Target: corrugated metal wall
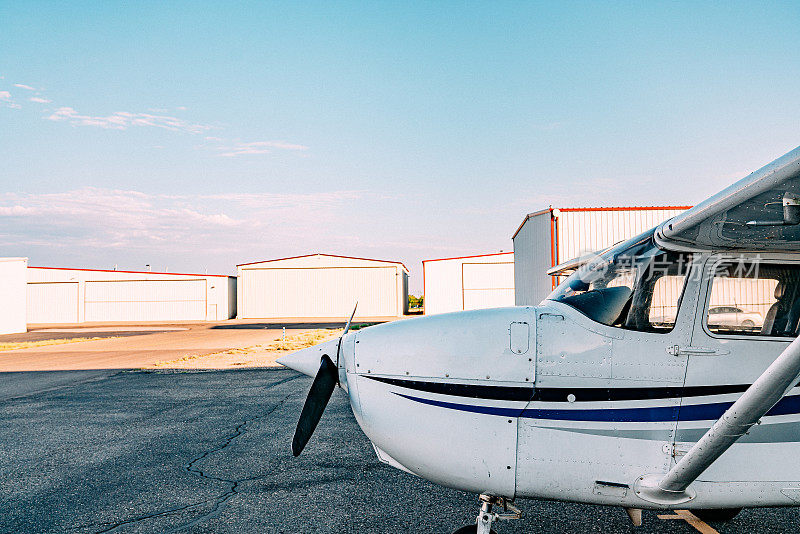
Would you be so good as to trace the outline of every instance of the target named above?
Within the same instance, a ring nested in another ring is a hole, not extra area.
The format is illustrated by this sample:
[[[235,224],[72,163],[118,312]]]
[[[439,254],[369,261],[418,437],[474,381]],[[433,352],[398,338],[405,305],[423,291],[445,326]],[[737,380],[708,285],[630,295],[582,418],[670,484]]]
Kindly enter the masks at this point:
[[[546,271],[553,265],[551,257],[551,218],[549,210],[544,212],[528,217],[513,239],[514,257],[514,272],[515,304],[519,306],[526,305],[536,305],[552,291],[552,278],[546,275]]]
[[[26,276],[27,258],[0,258],[0,295],[2,299],[0,309],[0,334],[22,333],[27,330],[25,311],[26,311]]]
[[[142,321],[188,321],[225,320],[235,316],[235,277],[181,274],[30,267],[27,272],[28,282],[28,296],[27,315],[29,323],[60,323]]]
[[[342,268],[312,268],[248,269],[242,271],[241,284],[243,295],[243,306],[239,317],[248,318],[304,317],[348,317],[358,300],[358,314],[364,316],[397,316],[397,300],[396,269],[392,267],[375,267],[355,268],[347,267]]]
[[[515,301],[517,305],[536,305],[553,290],[554,280],[545,274],[550,267],[607,247],[635,236],[682,212],[684,208],[623,208],[595,209],[566,208],[542,211],[528,216],[513,239],[515,256]],[[551,223],[551,213],[554,218]]]
[[[163,280],[105,281],[87,281],[85,288],[85,321],[140,321],[183,320],[205,320],[207,312],[207,293],[206,281],[201,279],[192,280]]]
[[[717,306],[731,306],[739,308],[746,312],[758,312],[763,319],[769,309],[776,301],[774,294],[778,281],[774,279],[762,278],[763,279],[729,278],[720,277],[713,280],[709,308]]]
[[[407,274],[401,265],[397,263],[319,255],[291,258],[239,266],[238,313],[239,318],[322,317],[348,317],[358,300],[357,315],[364,317],[389,317],[402,315],[407,308]]]
[[[558,241],[556,264],[602,249],[635,236],[684,211],[680,209],[646,209],[648,210],[576,211],[559,210],[556,221],[556,229]]]
[[[765,278],[760,279],[716,277],[713,281],[708,309],[721,306],[738,308],[747,313],[753,312],[761,315],[760,320],[756,317],[752,317],[755,326],[760,327],[769,309],[776,301],[774,294],[778,280]],[[683,289],[685,278],[676,276],[664,276],[656,282],[651,308],[651,318],[656,317],[664,318],[665,322],[673,322],[676,316],[678,300]]]
[[[79,323],[79,282],[40,282],[40,283],[27,283],[27,322],[32,323]]]
[[[510,306],[514,306],[514,269],[513,252],[469,257],[428,260],[423,261],[425,281],[425,295],[424,308],[427,315],[465,310]]]
[[[448,260],[423,261],[424,279],[424,314],[429,315],[462,310],[462,259]]]
[[[513,261],[509,262],[479,263],[462,263],[463,283],[463,309],[468,310],[512,306],[514,301],[513,272],[514,266]]]

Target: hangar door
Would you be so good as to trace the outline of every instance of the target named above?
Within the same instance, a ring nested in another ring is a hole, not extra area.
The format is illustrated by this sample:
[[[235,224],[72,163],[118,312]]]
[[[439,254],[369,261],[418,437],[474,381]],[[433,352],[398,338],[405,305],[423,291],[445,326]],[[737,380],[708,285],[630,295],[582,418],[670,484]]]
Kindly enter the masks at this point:
[[[186,280],[132,280],[110,281],[87,281],[85,287],[85,321],[149,321],[172,320],[205,320],[207,304],[206,283],[205,279],[190,279]]]
[[[75,282],[44,282],[40,283],[27,283],[27,323],[77,323],[79,319],[79,284]]]
[[[324,267],[320,268],[257,268],[242,270],[242,318],[300,317],[342,317],[349,316],[357,299],[359,316],[394,316],[398,314],[397,271],[396,267]]]
[[[514,306],[514,262],[500,262],[496,263],[462,263],[462,281],[463,309],[467,310],[499,307]]]

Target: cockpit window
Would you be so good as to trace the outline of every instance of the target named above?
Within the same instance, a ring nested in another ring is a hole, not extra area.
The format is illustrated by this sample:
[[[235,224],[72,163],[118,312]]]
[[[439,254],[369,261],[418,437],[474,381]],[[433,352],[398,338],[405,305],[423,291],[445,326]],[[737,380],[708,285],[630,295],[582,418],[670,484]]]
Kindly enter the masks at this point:
[[[800,331],[800,267],[796,264],[782,264],[765,261],[726,261],[714,266],[711,276],[711,288],[706,319],[706,325],[709,331],[721,335],[735,335],[785,337],[796,337]]]
[[[692,255],[661,250],[655,243],[653,237],[654,230],[650,230],[602,254],[582,267],[566,279],[548,298],[571,306],[595,321],[611,326],[634,330],[663,333],[668,332],[674,327],[678,309]]]

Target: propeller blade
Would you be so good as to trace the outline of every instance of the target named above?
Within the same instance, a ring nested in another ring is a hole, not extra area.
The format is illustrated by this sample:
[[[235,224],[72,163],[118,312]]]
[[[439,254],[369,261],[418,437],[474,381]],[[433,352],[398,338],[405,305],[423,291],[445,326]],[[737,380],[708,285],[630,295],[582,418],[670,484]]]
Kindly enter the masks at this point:
[[[310,439],[320,420],[327,404],[338,381],[338,372],[337,368],[328,355],[322,355],[320,367],[315,377],[300,415],[292,442],[292,453],[296,457],[300,454]]]
[[[353,311],[347,323],[346,324],[342,337],[348,333],[358,305],[358,301],[356,301]]]

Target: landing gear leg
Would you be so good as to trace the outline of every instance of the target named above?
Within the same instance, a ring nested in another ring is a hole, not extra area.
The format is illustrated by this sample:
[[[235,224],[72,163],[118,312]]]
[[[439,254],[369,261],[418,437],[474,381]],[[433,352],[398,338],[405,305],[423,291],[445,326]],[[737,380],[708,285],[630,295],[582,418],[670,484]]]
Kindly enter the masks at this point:
[[[495,518],[492,510],[495,500],[495,498],[484,495],[480,495],[479,500],[481,503],[481,509],[476,521],[477,526],[476,530],[476,534],[492,534],[491,526]]]
[[[497,497],[481,494],[478,499],[481,505],[480,512],[476,519],[476,524],[463,527],[452,534],[497,534],[491,529],[493,522],[501,520],[519,519],[521,515],[521,511],[511,504],[506,498],[501,497]],[[494,505],[502,506],[503,510],[500,512],[493,512]]]

